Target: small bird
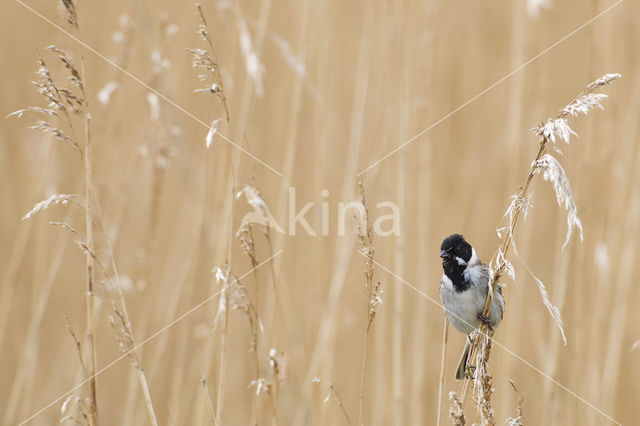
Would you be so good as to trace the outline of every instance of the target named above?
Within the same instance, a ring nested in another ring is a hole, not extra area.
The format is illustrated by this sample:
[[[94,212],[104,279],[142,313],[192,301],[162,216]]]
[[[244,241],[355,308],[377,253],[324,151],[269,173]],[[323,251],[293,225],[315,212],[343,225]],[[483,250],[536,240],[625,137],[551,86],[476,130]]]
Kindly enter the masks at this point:
[[[481,262],[472,246],[459,234],[452,234],[443,240],[440,254],[444,271],[440,286],[440,297],[450,323],[458,330],[467,335],[465,348],[455,375],[456,379],[461,380],[465,378],[470,345],[469,334],[484,323],[490,326],[492,330],[496,329],[503,317],[505,303],[499,285],[494,296],[488,318],[484,317],[482,313],[487,296],[490,274],[489,267]]]

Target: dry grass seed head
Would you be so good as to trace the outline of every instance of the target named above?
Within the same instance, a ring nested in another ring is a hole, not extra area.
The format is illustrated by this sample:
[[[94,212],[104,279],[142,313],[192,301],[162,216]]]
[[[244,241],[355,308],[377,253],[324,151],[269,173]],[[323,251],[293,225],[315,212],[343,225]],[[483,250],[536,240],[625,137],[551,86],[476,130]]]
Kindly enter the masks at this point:
[[[61,417],[59,423],[64,424],[72,423],[76,425],[90,425],[91,402],[89,400],[78,397],[74,395],[68,395],[65,399],[61,407],[60,412]]]
[[[470,338],[479,344],[478,355],[476,359],[476,367],[474,371],[473,384],[475,393],[477,398],[476,405],[481,416],[482,425],[495,425],[494,412],[491,403],[491,396],[493,393],[492,377],[488,370],[488,363],[492,344],[491,337],[487,334],[483,333],[479,330],[475,330]]]
[[[79,28],[77,11],[74,0],[60,0],[59,4],[60,4],[62,8],[62,12],[65,19],[68,23],[77,29]]]
[[[312,383],[319,384],[323,384],[327,386],[328,390],[327,394],[323,400],[323,404],[326,404],[332,401],[336,402],[346,419],[348,424],[350,425],[352,424],[349,416],[343,403],[342,399],[334,385],[330,382],[322,380],[320,377],[316,376],[312,378]]]
[[[81,197],[75,194],[53,194],[48,198],[35,204],[34,207],[20,220],[26,220],[30,219],[37,213],[45,210],[52,206],[57,204],[66,205],[70,202],[72,202],[77,205],[84,209],[85,209],[85,205],[81,202],[75,200]]]
[[[449,417],[451,418],[453,426],[464,426],[466,423],[463,406],[461,401],[456,392],[452,391],[449,394],[449,400],[451,404],[449,412]]]
[[[123,311],[115,300],[111,298],[110,302],[112,313],[108,318],[110,326],[114,329],[116,336],[116,340],[122,353],[128,357],[131,364],[136,369],[141,370],[142,367],[135,351],[135,346],[132,332],[131,325],[127,320]]]
[[[520,394],[515,384],[511,379],[509,381],[516,395],[517,400],[517,404],[515,412],[515,417],[506,419],[508,426],[524,426],[524,423],[522,422],[523,416],[524,396]]]

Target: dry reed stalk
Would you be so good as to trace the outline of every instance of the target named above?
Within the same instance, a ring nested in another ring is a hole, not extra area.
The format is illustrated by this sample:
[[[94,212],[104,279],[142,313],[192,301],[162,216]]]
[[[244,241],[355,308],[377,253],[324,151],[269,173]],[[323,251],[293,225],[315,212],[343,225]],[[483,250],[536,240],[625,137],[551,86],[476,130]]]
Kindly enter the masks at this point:
[[[638,232],[636,220],[639,213],[638,194],[635,188],[640,178],[640,151],[637,144],[638,133],[637,118],[640,113],[640,80],[633,79],[629,97],[630,103],[626,108],[626,117],[622,126],[616,165],[610,169],[617,171],[613,185],[616,189],[607,210],[607,231],[602,237],[606,245],[602,246],[596,260],[603,285],[599,287],[596,297],[598,301],[593,320],[600,327],[590,327],[595,336],[608,335],[605,345],[598,339],[593,340],[594,348],[588,352],[598,355],[597,368],[589,369],[593,376],[592,392],[595,398],[601,398],[603,409],[614,410],[622,396],[618,393],[620,382],[625,375],[620,373],[628,364],[622,360],[628,338],[623,331],[625,322],[631,319],[635,311],[634,284],[634,263],[632,253],[637,253]],[[640,71],[640,62],[636,59],[634,65],[634,72]],[[619,212],[625,212],[620,218]],[[621,304],[624,299],[628,303]],[[619,263],[614,263],[617,257]],[[605,297],[600,297],[603,292]]]
[[[209,387],[209,383],[206,375],[202,372],[201,383],[203,386],[205,394],[207,401],[207,405],[209,412],[211,424],[214,426],[219,426],[216,419],[215,410],[211,394]]]
[[[620,254],[619,265],[611,281],[616,284],[614,297],[618,300],[629,301],[614,308],[611,313],[605,346],[607,349],[604,355],[601,377],[602,406],[609,410],[614,410],[619,396],[616,391],[619,380],[628,367],[626,363],[620,359],[625,351],[629,336],[625,336],[625,323],[628,319],[628,312],[635,312],[635,307],[633,295],[633,285],[637,282],[635,273],[637,261],[636,253],[640,247],[640,226],[637,219],[640,215],[640,196],[637,191],[625,200],[623,225],[619,228],[621,234],[618,238],[618,246],[616,252]],[[638,182],[640,178],[640,149],[636,149],[633,170],[629,182]]]
[[[267,26],[271,9],[271,0],[262,1],[258,19],[254,48],[248,51],[246,47],[242,50],[242,45],[248,46],[252,46],[251,37],[247,29],[242,12],[238,4],[234,5],[232,13],[233,13],[238,35],[238,39],[245,63],[246,64],[252,63],[254,68],[259,69],[263,67],[260,59],[265,35],[267,30]],[[248,64],[246,66],[247,70],[242,88],[243,88],[238,111],[234,120],[235,123],[234,140],[242,140],[246,129],[250,110],[253,98],[257,90],[258,83],[251,76],[255,73],[250,72]],[[247,56],[251,53],[251,57]]]
[[[25,390],[28,376],[33,368],[34,360],[38,354],[38,341],[40,332],[46,309],[50,300],[50,296],[61,266],[64,253],[64,249],[68,241],[67,235],[61,235],[57,240],[53,250],[54,255],[49,264],[49,270],[46,276],[42,279],[36,279],[36,283],[41,281],[42,285],[39,289],[37,301],[35,307],[30,316],[30,323],[27,329],[25,342],[23,352],[21,359],[22,361],[17,369],[11,389],[7,393],[9,397],[5,409],[3,422],[7,424],[11,424],[15,423],[20,403],[24,403],[27,394]],[[69,220],[73,214],[70,211],[65,220]],[[37,261],[36,265],[45,263],[42,261]],[[37,252],[40,255],[42,251],[40,248]]]
[[[110,318],[110,323],[116,333],[116,340],[118,341],[121,351],[126,354],[129,359],[130,363],[136,371],[143,394],[149,417],[149,420],[152,425],[157,426],[158,423],[152,401],[149,387],[144,370],[141,364],[135,349],[135,343],[128,314],[125,306],[120,304],[123,303],[124,299],[121,289],[117,282],[113,285],[116,287],[120,297],[120,303],[116,302],[116,300],[112,298],[110,302],[113,314]]]
[[[586,115],[590,110],[596,107],[603,109],[601,102],[607,95],[593,92],[620,77],[620,74],[607,74],[591,83],[554,117],[532,130],[540,137],[539,149],[526,180],[518,194],[512,197],[511,203],[505,215],[508,219],[508,226],[497,230],[502,243],[491,261],[489,289],[482,316],[488,316],[495,291],[501,286],[498,281],[505,273],[514,279],[513,267],[505,256],[512,245],[517,256],[513,233],[521,213],[526,217],[530,202],[529,187],[535,175],[542,173],[545,180],[549,180],[553,185],[558,204],[567,210],[567,235],[563,247],[567,245],[572,234],[573,228],[578,228],[582,239],[582,227],[573,198],[570,185],[563,169],[557,159],[548,152],[549,146],[561,156],[562,152],[555,139],[561,139],[568,143],[571,135],[576,133],[567,125],[567,118],[581,113]],[[474,360],[478,363],[474,373],[474,389],[477,395],[477,405],[483,418],[483,424],[492,424],[490,397],[492,392],[491,378],[486,369],[489,355],[491,330],[486,324],[473,336],[469,359],[473,365]],[[525,265],[537,284],[544,303],[562,333],[563,341],[567,344],[558,308],[552,305],[543,283]],[[466,390],[468,378],[464,385]]]
[[[135,370],[143,395],[151,424],[157,426],[157,420],[151,397],[150,390],[146,376],[141,364],[133,335],[132,327],[126,304],[112,244],[109,237],[104,215],[99,201],[96,197],[94,200],[103,235],[107,236],[105,244],[109,255],[111,271],[114,277],[110,277],[105,267],[100,263],[95,254],[85,243],[81,243],[81,247],[93,258],[103,274],[108,284],[103,298],[111,307],[113,314],[109,318],[109,323],[116,333],[116,339],[122,352],[126,354]],[[68,225],[64,227],[69,229]]]
[[[96,353],[95,334],[96,324],[94,278],[94,265],[93,208],[93,197],[92,148],[90,127],[91,121],[88,99],[86,92],[84,54],[80,48],[81,72],[75,65],[73,60],[62,50],[54,46],[48,46],[48,50],[57,56],[68,72],[70,81],[77,90],[72,90],[61,86],[56,82],[44,60],[40,57],[38,73],[39,80],[34,83],[39,92],[48,102],[47,108],[30,107],[25,110],[16,111],[15,115],[20,116],[27,111],[34,112],[49,117],[57,117],[61,123],[66,124],[71,133],[67,135],[64,131],[40,119],[33,128],[70,144],[82,156],[85,175],[85,225],[86,267],[86,289],[87,355],[86,370],[89,399],[89,425],[98,425],[96,386]],[[73,0],[61,0],[64,17],[73,28],[80,40],[82,40],[78,19],[77,9]],[[83,140],[83,150],[80,146],[71,115],[81,116],[84,125]]]
[[[408,18],[418,30],[415,39],[419,39],[413,49],[405,54],[405,61],[412,61],[404,68],[419,69],[418,76],[414,78],[410,87],[424,97],[421,109],[412,108],[410,114],[418,116],[421,120],[432,121],[435,104],[434,97],[436,89],[434,83],[437,66],[436,37],[439,31],[439,19],[442,6],[439,1],[432,1],[423,6],[420,13]],[[415,277],[428,277],[431,273],[428,263],[420,260],[430,259],[432,232],[429,222],[435,211],[432,207],[433,193],[430,183],[434,181],[432,155],[432,137],[428,132],[418,147],[417,195],[417,243]],[[410,375],[411,385],[411,398],[409,418],[413,426],[421,426],[426,424],[425,413],[429,412],[424,402],[427,398],[427,382],[426,373],[430,366],[423,360],[428,359],[426,337],[430,332],[430,328],[427,313],[429,309],[421,299],[415,299],[414,306],[413,321],[411,325],[412,332],[408,339],[413,343],[411,363],[415,371]],[[441,375],[438,392],[437,422],[442,419],[442,405],[444,401],[443,377]],[[416,51],[424,52],[422,63],[415,64],[415,58],[411,55]],[[444,374],[443,366],[441,362],[441,374]],[[415,98],[406,104],[415,103]],[[442,336],[446,340],[448,336]],[[446,347],[442,349],[446,352]]]
[[[243,222],[238,230],[236,234],[242,249],[249,259],[252,267],[256,285],[256,300],[255,302],[256,316],[260,318],[261,294],[261,284],[257,268],[260,262],[257,257],[253,231],[251,223],[245,223]],[[273,412],[272,417],[272,423],[275,423],[277,418],[277,398],[279,385],[279,381],[276,376],[275,380],[268,382],[268,388]],[[267,380],[260,377],[259,348],[263,346],[258,344],[258,340],[265,334],[256,334],[255,338],[256,340],[254,352],[256,373],[254,381]],[[253,187],[246,186],[243,191],[249,200],[253,199],[249,195],[249,188],[254,189],[253,192],[261,204],[266,207],[261,194]],[[265,216],[266,223],[264,227],[264,233],[270,247],[271,253],[274,253],[270,243],[270,238],[268,218]],[[259,413],[260,401],[258,392],[256,392],[255,405],[256,423]],[[275,296],[275,277],[273,274],[273,262],[271,262],[272,268],[271,267]],[[277,364],[274,357],[269,361],[273,365]],[[273,327],[273,320],[271,324]]]
[[[216,275],[218,283],[222,290],[219,301],[218,308],[214,322],[214,326],[221,320],[221,333],[220,356],[218,374],[218,387],[216,407],[215,411],[216,415],[216,423],[221,425],[224,399],[226,364],[228,333],[229,313],[229,282],[230,267],[227,262],[223,269],[217,268]]]
[[[445,315],[444,321],[442,342],[441,353],[441,361],[439,382],[438,395],[437,420],[436,425],[440,426],[442,417],[441,418],[441,413],[443,398],[445,375],[446,355],[447,351],[446,351],[448,336],[448,327],[449,323]]]
[[[77,397],[73,395],[68,395],[62,405],[60,411],[60,423],[63,424],[70,422],[81,425],[85,425],[89,424],[91,402],[86,398]],[[68,331],[74,342],[82,371],[82,377],[86,377],[86,366],[84,360],[82,345],[70,322],[69,318],[65,316]]]
[[[218,226],[221,235],[228,233],[229,238],[225,242],[226,259],[224,268],[213,268],[216,273],[216,280],[222,292],[219,300],[218,309],[214,321],[214,328],[219,326],[221,330],[220,341],[217,390],[214,421],[216,425],[222,424],[222,419],[225,391],[225,376],[227,360],[227,351],[229,327],[230,276],[231,270],[230,264],[232,257],[231,249],[234,235],[233,216],[233,204],[235,188],[235,178],[234,171],[237,167],[234,163],[233,153],[229,153],[231,160],[222,167],[216,168],[218,176],[214,181],[222,187],[222,192],[228,195],[224,199],[223,215],[219,215]],[[204,74],[199,75],[199,80],[206,83],[205,87],[194,90],[194,93],[207,93],[214,96],[224,109],[224,121],[230,126],[230,114],[227,102],[227,96],[218,56],[205,13],[201,5],[197,2],[196,9],[200,22],[198,29],[199,36],[206,44],[207,49],[187,48],[192,56],[192,64],[195,69],[203,70]],[[220,118],[213,119],[206,140],[207,148],[211,147],[214,137],[218,131]],[[257,350],[255,354],[256,381],[259,377],[259,360]],[[204,353],[211,355],[214,345],[207,344]],[[258,405],[256,396],[254,415]],[[195,417],[202,417],[202,410],[199,410],[200,416]],[[230,166],[230,174],[226,171]]]
[[[70,74],[70,79],[80,90],[81,95],[77,96],[70,94],[65,95],[64,89],[59,90],[71,110],[82,115],[84,123],[84,148],[85,196],[86,201],[85,222],[86,245],[88,249],[86,255],[86,310],[87,332],[86,336],[88,356],[87,368],[89,393],[91,400],[91,407],[89,421],[90,425],[98,425],[98,419],[96,375],[97,365],[97,353],[95,339],[96,325],[94,277],[94,253],[93,216],[94,212],[93,203],[94,196],[93,191],[92,146],[90,124],[91,126],[91,117],[85,83],[86,72],[83,48],[80,49],[81,73],[77,70],[71,59],[61,50],[54,48],[49,49],[57,53],[59,58],[65,65]],[[78,15],[74,0],[61,0],[67,22],[74,28],[79,40],[82,40],[78,19]]]
[[[118,300],[109,294],[108,295],[109,301],[113,310],[114,316],[110,317],[110,323],[116,334],[116,340],[119,344],[121,351],[127,354],[131,364],[136,371],[136,375],[143,393],[149,419],[152,425],[157,426],[158,422],[151,398],[150,390],[145,372],[139,359],[138,349],[133,336],[132,326],[125,300],[119,273],[116,264],[115,255],[112,244],[107,236],[106,245],[110,259],[110,264],[114,277],[113,279],[109,279],[107,271],[103,269],[103,272],[109,284],[108,293],[116,292]],[[108,236],[108,232],[103,212],[100,206],[99,200],[96,197],[96,205],[103,233]]]
[[[163,264],[158,275],[164,278],[165,283],[158,283],[158,286],[165,285],[169,292],[163,294],[158,302],[162,307],[161,318],[175,318],[178,314],[178,309],[187,292],[189,279],[192,274],[197,262],[197,251],[199,244],[199,238],[202,234],[205,213],[203,209],[194,209],[190,203],[185,203],[182,207],[183,212],[178,214],[178,217],[189,217],[189,220],[182,220],[177,222],[175,232],[180,238],[172,241],[171,250],[166,256],[170,259],[186,259],[187,261],[177,263],[167,262]],[[172,347],[171,333],[164,333],[156,339],[152,356],[147,369],[150,381],[155,382],[166,376],[164,365]],[[140,316],[137,327],[142,330],[146,329],[153,320],[153,316],[147,313]],[[135,393],[131,393],[129,399],[135,399]],[[134,412],[135,404],[131,403],[131,412]],[[133,424],[139,424],[140,422],[134,418]]]
[[[405,425],[403,406],[404,399],[403,354],[406,350],[403,346],[404,326],[403,326],[406,308],[404,298],[405,289],[400,280],[396,280],[393,290],[392,374],[393,419],[396,425]],[[410,54],[409,49],[410,43],[403,43],[404,47],[401,51],[401,63],[403,67],[402,77],[399,82],[400,106],[399,134],[402,140],[408,140],[409,116],[409,86]],[[407,150],[402,150],[397,157],[398,164],[396,178],[396,184],[397,206],[400,211],[406,211],[407,165]],[[405,228],[400,224],[399,232],[395,240],[394,261],[394,273],[401,277],[405,275],[405,254],[406,239]],[[403,2],[397,2],[395,13],[399,15],[396,19],[402,22],[407,22],[404,13],[404,6]],[[389,26],[390,31],[392,36],[393,27]]]
[[[246,288],[235,274],[232,273],[230,268],[227,264],[226,269],[216,268],[214,270],[219,283],[225,286],[222,294],[226,294],[224,290],[228,291],[224,299],[221,297],[218,309],[214,322],[214,328],[223,317],[223,327],[228,320],[228,308],[244,313],[249,325],[251,337],[249,344],[249,352],[253,353],[256,378],[249,383],[248,388],[255,387],[255,395],[253,415],[253,422],[258,423],[259,419],[259,396],[264,393],[271,397],[271,391],[272,385],[267,379],[260,377],[259,348],[259,342],[262,326],[256,307],[250,298]]]
[[[364,256],[365,260],[365,268],[364,272],[365,280],[365,288],[368,294],[367,303],[367,316],[365,321],[364,336],[361,371],[361,381],[359,401],[359,424],[364,425],[365,382],[368,356],[368,343],[372,325],[375,318],[378,305],[382,303],[381,295],[382,291],[380,281],[374,283],[374,256],[373,231],[370,219],[365,190],[362,182],[359,182],[359,189],[361,197],[362,211],[361,215],[355,216],[357,232],[361,247],[361,252]]]
[[[404,350],[403,343],[404,328],[403,325],[405,315],[404,288],[401,281],[397,280],[393,289],[393,321],[392,344],[392,391],[394,418],[395,424],[405,424],[403,413],[403,388],[404,384],[403,375],[403,361],[402,359]],[[402,151],[399,156],[399,164],[397,178],[397,204],[400,211],[405,211],[406,175],[406,151]],[[404,276],[405,241],[404,231],[401,231],[396,239],[396,246],[394,252],[394,272],[399,276]],[[402,104],[406,106],[407,102],[406,98]],[[404,132],[403,140],[406,140],[406,132]]]
[[[554,301],[559,310],[563,309],[568,292],[570,255],[561,256],[561,257],[554,262],[553,280],[554,284]],[[548,324],[548,330],[546,334],[550,343],[546,353],[548,354],[544,371],[551,376],[555,378],[560,366],[560,352],[563,339],[559,339],[559,331],[554,322]],[[558,388],[553,382],[545,382],[542,395],[543,405],[545,412],[563,413],[562,404],[558,397]],[[563,234],[558,232],[555,238],[555,247],[562,243]],[[558,228],[561,229],[563,218],[557,217]],[[576,282],[580,282],[579,278],[572,273],[572,279]],[[577,301],[573,302],[578,306],[583,306]],[[575,359],[576,364],[580,361]],[[578,315],[581,310],[577,310]]]
[[[259,318],[260,296],[260,282],[257,269],[259,262],[256,256],[255,244],[251,224],[245,226],[241,226],[236,235],[239,240],[242,249],[250,260],[256,284],[256,300],[255,304],[249,303],[249,306],[255,306],[255,317]],[[259,348],[259,335],[256,329],[253,335],[254,339],[250,352],[253,352],[255,367],[255,377],[253,382],[257,383],[261,380],[260,371]],[[260,401],[259,398],[260,392],[255,393],[253,416],[254,416],[254,425],[258,423]],[[245,298],[250,299],[247,293]],[[249,322],[253,325],[253,320]],[[248,309],[245,313],[249,313]]]
[[[508,78],[508,94],[506,106],[506,113],[504,139],[508,152],[505,157],[513,159],[507,163],[508,171],[505,181],[505,190],[509,191],[518,184],[520,167],[523,161],[522,157],[526,150],[522,149],[520,134],[523,127],[523,107],[527,104],[524,98],[526,75],[522,73],[517,73]],[[529,29],[525,1],[510,2],[511,10],[511,24],[509,54],[509,69],[515,69],[526,61],[526,45],[529,41],[527,36]],[[503,339],[507,342],[516,342],[521,335],[521,329],[518,325],[508,324],[501,324],[501,334],[506,335]],[[511,293],[508,309],[513,312],[524,312],[523,304],[524,300],[523,296],[524,292],[520,291],[517,298]],[[509,396],[505,391],[500,402],[499,412],[506,412],[510,404]],[[504,371],[512,371],[518,361],[514,357],[509,357],[505,360]],[[520,235],[520,246],[525,247],[528,241],[528,235]],[[529,234],[531,228],[526,228],[525,232]]]
[[[165,185],[165,178],[170,165],[171,158],[177,150],[172,142],[176,135],[176,126],[172,126],[171,115],[167,109],[167,104],[160,101],[156,93],[150,91],[146,96],[149,107],[149,117],[145,131],[145,144],[140,151],[149,164],[150,172],[150,198],[148,204],[148,218],[145,222],[147,235],[144,239],[140,260],[142,264],[142,278],[147,286],[153,285],[152,268],[157,239],[160,204]],[[166,56],[170,40],[178,30],[177,26],[170,23],[168,16],[162,15],[158,24],[159,35],[155,47],[151,53],[151,75],[148,85],[153,88],[160,90],[167,85],[171,63]]]
[[[20,262],[26,253],[27,244],[31,231],[31,227],[19,227],[15,240],[10,253],[4,273],[3,285],[0,288],[0,342],[4,341],[5,332],[9,323],[8,319],[13,303],[16,286],[16,276]],[[37,196],[41,192],[45,182],[46,175],[42,172],[37,184],[33,186],[32,190],[27,193],[26,198],[31,200]],[[38,158],[39,162],[36,165],[37,169],[42,169],[48,160],[49,155],[52,148],[52,143],[45,144],[44,156]],[[0,361],[2,357],[0,354]]]

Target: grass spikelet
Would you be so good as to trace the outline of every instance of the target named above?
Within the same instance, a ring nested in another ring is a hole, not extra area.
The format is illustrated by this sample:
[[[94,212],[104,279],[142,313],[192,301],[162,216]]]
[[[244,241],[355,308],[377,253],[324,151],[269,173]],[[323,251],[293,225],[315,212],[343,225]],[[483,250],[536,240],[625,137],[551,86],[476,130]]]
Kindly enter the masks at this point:
[[[335,386],[331,383],[323,380],[317,376],[312,378],[312,383],[317,384],[323,384],[328,387],[328,392],[323,400],[323,404],[327,404],[332,401],[336,403],[340,409],[345,419],[349,425],[352,425],[350,418],[343,403],[342,399]]]
[[[47,209],[53,205],[62,204],[60,205],[65,205],[71,202],[83,208],[86,207],[81,203],[75,200],[80,197],[75,194],[55,194],[40,202],[36,203],[32,209],[28,213],[23,216],[21,220],[26,220],[30,219],[39,212]]]
[[[77,11],[74,0],[60,0],[60,4],[62,7],[64,19],[77,30],[79,28]]]

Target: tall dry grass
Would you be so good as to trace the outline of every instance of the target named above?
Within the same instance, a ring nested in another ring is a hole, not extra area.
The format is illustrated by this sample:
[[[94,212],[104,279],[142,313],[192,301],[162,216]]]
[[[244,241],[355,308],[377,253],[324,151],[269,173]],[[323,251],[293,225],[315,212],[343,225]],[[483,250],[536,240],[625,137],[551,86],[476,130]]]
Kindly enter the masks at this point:
[[[486,262],[499,242],[495,232],[509,195],[516,192],[539,147],[528,129],[600,75],[617,71],[625,77],[607,90],[606,110],[571,124],[580,137],[563,147],[563,162],[583,228],[584,242],[572,240],[563,251],[567,219],[558,215],[554,193],[547,182],[533,180],[533,210],[517,231],[518,253],[543,282],[563,319],[567,345],[540,298],[536,283],[519,261],[514,262],[517,280],[504,289],[508,303],[504,321],[493,338],[622,424],[633,424],[637,416],[638,387],[640,326],[635,319],[635,302],[640,296],[634,272],[640,238],[638,121],[640,92],[636,3],[624,2],[428,131],[396,154],[357,178],[356,173],[432,124],[613,3],[553,2],[536,17],[527,8],[532,2],[348,2],[202,2],[201,8],[174,2],[82,2],[77,16],[83,41],[195,116],[197,121],[79,45],[14,0],[0,4],[3,59],[1,115],[29,106],[48,107],[30,84],[39,55],[62,87],[72,87],[65,64],[44,48],[54,44],[71,58],[84,84],[92,118],[74,116],[79,152],[70,144],[27,128],[34,122],[30,111],[23,119],[7,118],[0,127],[0,345],[0,411],[3,424],[18,424],[86,379],[66,318],[87,356],[86,331],[92,322],[98,371],[211,296],[215,297],[96,376],[97,421],[102,424],[242,424],[398,424],[418,425],[448,422],[450,391],[462,397],[462,385],[450,377],[464,337],[449,332],[441,396],[442,310],[404,283],[437,300],[441,269],[436,248],[446,234],[463,232]],[[491,397],[496,423],[527,424],[607,424],[601,414],[494,344],[489,362],[494,391]],[[383,283],[373,327],[363,334],[370,312],[370,295],[363,283],[363,264],[351,210],[346,217],[346,235],[338,236],[338,202],[358,201],[358,179],[364,182],[371,221],[389,212],[375,206],[382,201],[394,201],[401,209],[400,236],[374,236],[375,260],[400,278],[376,265],[374,282]],[[294,237],[257,225],[238,233],[245,215],[262,202],[286,232],[291,186],[296,188],[295,212],[315,201],[305,217],[318,235],[310,237],[299,224]],[[71,413],[83,422],[89,389],[85,385],[33,418],[30,424],[50,424]],[[25,221],[20,220],[35,204],[56,194],[83,194],[62,206],[63,199]],[[74,34],[52,2],[32,1],[26,4]],[[206,50],[213,59],[213,72],[194,68],[188,48]],[[468,424],[480,420],[468,397],[462,408]],[[280,172],[281,177],[230,144],[224,136]],[[93,290],[87,293],[87,263],[92,264]],[[328,235],[322,235],[324,213],[329,214]],[[250,187],[257,198],[235,195]],[[84,128],[91,128],[88,157]]]

